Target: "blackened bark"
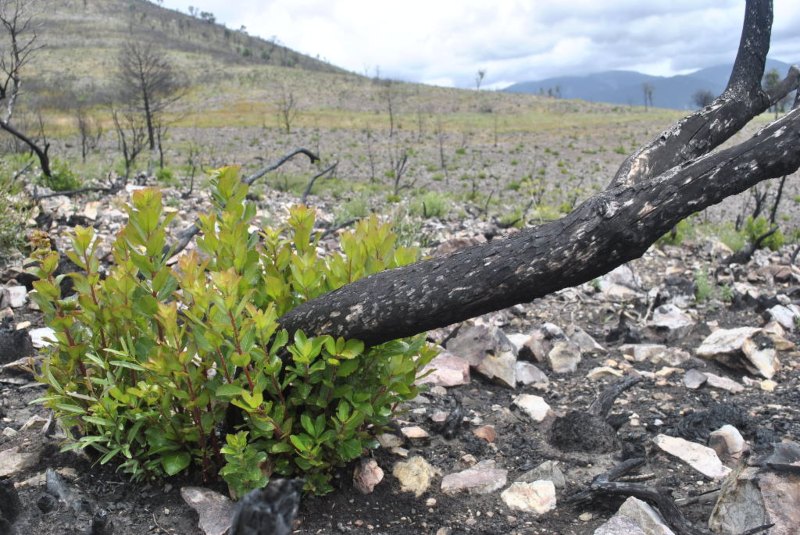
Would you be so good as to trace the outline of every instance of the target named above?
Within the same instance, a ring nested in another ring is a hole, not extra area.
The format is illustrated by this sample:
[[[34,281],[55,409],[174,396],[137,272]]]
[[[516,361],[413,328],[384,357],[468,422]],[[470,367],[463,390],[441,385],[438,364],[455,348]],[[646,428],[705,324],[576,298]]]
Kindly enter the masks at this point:
[[[564,218],[538,227],[524,230],[506,239],[462,250],[447,258],[430,260],[373,275],[299,306],[279,319],[281,325],[291,331],[302,329],[308,333],[327,334],[360,339],[371,345],[440,327],[540,297],[593,279],[628,261],[640,257],[654,241],[687,216],[745,190],[763,180],[790,174],[800,167],[800,110],[795,110],[742,144],[701,158],[634,185],[612,187],[589,199]]]

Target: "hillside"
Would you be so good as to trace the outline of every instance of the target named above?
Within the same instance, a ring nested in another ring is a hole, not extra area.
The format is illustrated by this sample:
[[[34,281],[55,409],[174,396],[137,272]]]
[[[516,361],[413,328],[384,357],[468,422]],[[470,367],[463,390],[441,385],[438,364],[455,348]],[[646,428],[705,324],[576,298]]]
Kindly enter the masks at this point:
[[[558,88],[561,98],[627,105],[643,105],[643,84],[648,83],[653,87],[652,104],[657,107],[686,110],[695,108],[693,96],[698,90],[709,90],[715,95],[720,94],[726,85],[732,68],[732,64],[705,68],[688,75],[678,75],[670,77],[653,76],[631,71],[607,71],[580,76],[566,76],[516,83],[503,90],[512,93],[545,94]],[[790,65],[780,61],[768,59],[766,70],[777,69],[782,75],[786,73]]]
[[[167,57],[194,82],[215,77],[224,77],[231,66],[279,66],[302,70],[337,73],[343,70],[280,45],[206,20],[161,7],[145,0],[61,0],[48,3],[36,18],[40,24],[40,41],[44,46],[37,54],[31,68],[35,75],[27,85],[35,92],[51,92],[55,89],[72,89],[81,91],[88,96],[94,91],[107,88],[115,68],[120,47],[129,40],[152,43],[163,49]]]

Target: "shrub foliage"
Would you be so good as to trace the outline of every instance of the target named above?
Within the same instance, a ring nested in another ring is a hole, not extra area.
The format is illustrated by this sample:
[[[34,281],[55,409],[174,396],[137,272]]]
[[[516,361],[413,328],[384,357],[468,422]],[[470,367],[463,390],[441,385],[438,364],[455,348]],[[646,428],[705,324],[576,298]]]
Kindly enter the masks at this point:
[[[373,216],[339,239],[341,251],[323,254],[313,239],[314,211],[301,205],[292,209],[285,226],[249,232],[256,208],[246,201],[247,186],[241,183],[234,168],[221,169],[212,180],[215,211],[200,218],[201,235],[196,250],[183,254],[175,266],[168,265],[164,253],[171,214],[163,211],[160,191],[148,188],[134,193],[128,223],[113,242],[113,265],[101,275],[97,239],[91,228],[76,228],[69,256],[83,272],[70,274],[78,294],[61,297],[55,270],[59,258],[41,239],[35,252],[37,281],[34,296],[58,338],[41,375],[49,390],[40,400],[55,411],[73,438],[64,449],[90,448],[99,452],[99,463],[121,460],[120,467],[135,478],[173,475],[194,466],[208,479],[220,474],[235,496],[265,485],[271,475],[303,475],[309,492],[329,492],[331,469],[361,456],[365,448],[375,447],[374,434],[386,424],[399,402],[417,395],[414,379],[434,354],[420,336],[365,349],[363,342],[282,331],[277,319],[296,305],[374,272],[415,261],[416,250],[395,247],[395,234]],[[238,412],[241,423],[231,428],[230,411]]]

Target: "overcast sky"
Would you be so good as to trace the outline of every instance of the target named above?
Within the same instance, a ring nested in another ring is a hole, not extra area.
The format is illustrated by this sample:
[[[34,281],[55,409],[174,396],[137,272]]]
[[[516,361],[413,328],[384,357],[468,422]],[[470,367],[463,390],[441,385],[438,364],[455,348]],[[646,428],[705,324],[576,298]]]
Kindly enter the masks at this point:
[[[373,74],[378,67],[382,77],[457,87],[474,87],[476,73],[481,68],[487,72],[483,87],[502,87],[513,82],[615,69],[635,70],[655,75],[670,75],[733,61],[737,49],[744,10],[743,0],[403,0],[164,0],[163,6],[187,12],[190,5],[214,14],[219,21],[236,30],[244,24],[249,34],[267,38],[276,37],[282,44],[355,72]],[[774,0],[775,19],[770,57],[788,62],[800,62],[800,0]]]

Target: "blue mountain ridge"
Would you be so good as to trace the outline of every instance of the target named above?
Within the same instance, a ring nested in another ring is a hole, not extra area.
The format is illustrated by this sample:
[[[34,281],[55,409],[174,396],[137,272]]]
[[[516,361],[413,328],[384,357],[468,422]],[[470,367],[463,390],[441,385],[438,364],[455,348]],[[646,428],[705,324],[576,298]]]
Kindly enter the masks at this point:
[[[723,64],[702,69],[690,74],[667,77],[652,76],[633,71],[606,71],[580,76],[566,76],[516,83],[504,89],[505,92],[538,94],[559,89],[561,98],[626,105],[644,106],[643,84],[648,83],[653,87],[652,104],[656,107],[678,109],[693,109],[697,107],[693,100],[693,95],[700,90],[709,90],[716,96],[724,90],[732,69],[732,64],[727,65]],[[790,64],[768,58],[765,73],[774,68],[783,76],[788,72]]]

